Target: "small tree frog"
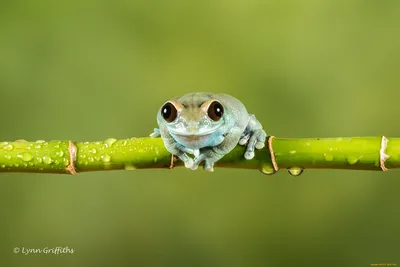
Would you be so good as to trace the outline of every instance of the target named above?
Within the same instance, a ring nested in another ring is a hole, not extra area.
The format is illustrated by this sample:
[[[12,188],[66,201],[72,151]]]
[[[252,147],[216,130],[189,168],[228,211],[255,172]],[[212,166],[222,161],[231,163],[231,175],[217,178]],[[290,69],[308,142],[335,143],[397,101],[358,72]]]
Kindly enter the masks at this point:
[[[260,149],[264,147],[266,138],[266,134],[261,125],[254,115],[248,113],[245,107],[238,99],[226,94],[217,94],[201,92],[197,92],[174,98],[164,103],[157,113],[157,120],[159,129],[155,128],[153,133],[149,136],[154,137],[161,136],[167,150],[181,159],[187,168],[196,169],[201,162],[204,161],[204,169],[208,171],[214,171],[213,165],[226,154],[230,152],[237,144],[247,146],[244,156],[247,159],[253,159],[255,148]],[[194,155],[194,159],[188,156],[188,153]]]

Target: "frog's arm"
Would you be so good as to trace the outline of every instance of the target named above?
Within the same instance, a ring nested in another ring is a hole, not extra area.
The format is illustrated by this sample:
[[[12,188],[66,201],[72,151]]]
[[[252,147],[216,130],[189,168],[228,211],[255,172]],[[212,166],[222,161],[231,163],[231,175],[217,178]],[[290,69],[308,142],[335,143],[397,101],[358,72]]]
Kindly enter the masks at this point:
[[[154,136],[157,134],[162,137],[165,146],[168,151],[172,154],[180,158],[184,163],[186,168],[192,168],[193,164],[193,159],[189,157],[186,153],[187,152],[191,152],[191,149],[190,151],[180,144],[176,142],[169,132],[167,127],[162,124],[161,124],[159,129],[155,129],[154,133],[150,136],[152,137],[156,137],[158,136]]]

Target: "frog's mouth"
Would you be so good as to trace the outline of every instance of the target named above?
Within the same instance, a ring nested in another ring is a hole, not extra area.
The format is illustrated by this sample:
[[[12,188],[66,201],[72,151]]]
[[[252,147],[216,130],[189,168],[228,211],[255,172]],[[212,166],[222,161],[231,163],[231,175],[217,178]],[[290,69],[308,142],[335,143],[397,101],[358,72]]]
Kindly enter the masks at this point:
[[[206,140],[212,136],[210,135],[213,135],[218,127],[214,127],[216,128],[208,129],[207,131],[199,132],[193,133],[195,132],[189,132],[191,131],[185,132],[175,131],[171,130],[171,134],[177,139],[178,139],[182,142],[186,143],[195,142],[201,142]]]
[[[173,135],[181,137],[185,137],[198,138],[211,135],[212,134],[216,131],[218,127],[213,127],[215,128],[208,129],[205,131],[199,131],[193,130],[195,131],[178,131],[171,129],[170,131]]]

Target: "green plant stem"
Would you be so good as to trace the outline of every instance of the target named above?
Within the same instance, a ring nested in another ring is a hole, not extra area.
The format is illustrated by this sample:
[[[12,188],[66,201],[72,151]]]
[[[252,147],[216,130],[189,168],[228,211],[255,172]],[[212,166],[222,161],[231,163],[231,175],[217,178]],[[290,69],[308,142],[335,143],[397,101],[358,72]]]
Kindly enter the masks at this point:
[[[169,168],[171,163],[171,155],[165,148],[161,138],[134,138],[119,140],[111,138],[104,141],[94,142],[46,141],[29,142],[25,141],[5,142],[0,143],[0,172],[22,172],[74,174],[74,170],[78,172],[113,170],[127,170],[153,168]],[[382,152],[389,156],[383,166],[390,169],[400,167],[400,138],[388,138],[387,146],[382,147],[382,137],[352,137],[350,138],[333,138],[289,139],[273,138],[271,142],[276,163],[275,170],[268,146],[255,152],[255,157],[251,160],[247,160],[243,157],[245,148],[240,145],[216,163],[216,167],[238,168],[263,170],[264,173],[272,173],[278,169],[296,168],[303,169],[314,168],[368,170],[382,170]],[[70,149],[76,145],[76,161],[73,156],[75,152]],[[174,163],[174,166],[183,166],[179,160]]]

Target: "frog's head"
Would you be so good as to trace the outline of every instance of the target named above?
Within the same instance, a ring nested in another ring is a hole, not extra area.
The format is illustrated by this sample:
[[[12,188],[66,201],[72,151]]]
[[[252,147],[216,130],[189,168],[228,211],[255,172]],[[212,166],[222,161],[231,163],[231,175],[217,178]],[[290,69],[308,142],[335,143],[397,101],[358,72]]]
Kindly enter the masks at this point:
[[[183,97],[174,99],[166,102],[159,111],[158,118],[158,122],[164,124],[168,129],[171,135],[180,143],[189,146],[189,144],[201,147],[209,142],[211,138],[217,135],[223,135],[225,132],[225,109],[222,103],[216,99],[206,96],[192,95],[189,97]]]

